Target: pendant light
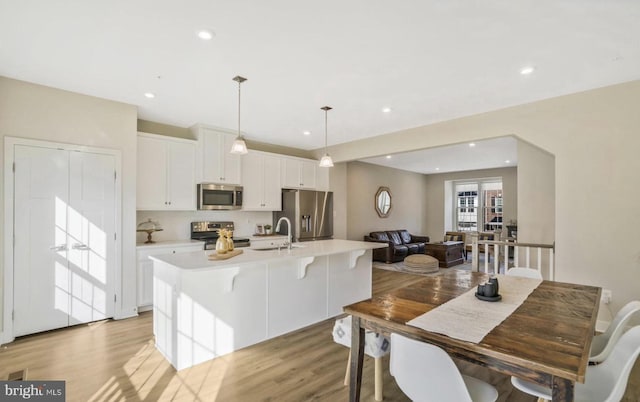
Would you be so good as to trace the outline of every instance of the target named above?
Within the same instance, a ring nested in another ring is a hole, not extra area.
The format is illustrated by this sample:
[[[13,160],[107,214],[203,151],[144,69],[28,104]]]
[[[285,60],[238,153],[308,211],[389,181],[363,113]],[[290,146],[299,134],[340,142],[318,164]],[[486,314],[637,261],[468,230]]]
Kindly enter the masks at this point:
[[[240,113],[241,107],[240,109],[241,93],[240,88],[242,83],[248,79],[240,76],[237,76],[232,79],[238,83],[238,134],[235,140],[232,145],[230,152],[232,154],[243,155],[248,153],[247,147],[243,137],[240,130]]]
[[[321,167],[333,167],[334,165],[331,156],[328,154],[327,149],[327,112],[333,108],[326,106],[320,108],[325,111],[325,154],[321,159],[319,165]]]

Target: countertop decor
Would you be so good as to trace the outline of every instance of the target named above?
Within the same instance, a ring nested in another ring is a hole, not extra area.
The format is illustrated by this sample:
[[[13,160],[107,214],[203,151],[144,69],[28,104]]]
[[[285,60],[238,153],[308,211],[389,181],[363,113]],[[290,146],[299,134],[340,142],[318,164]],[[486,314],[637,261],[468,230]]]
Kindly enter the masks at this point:
[[[144,243],[147,244],[156,243],[152,239],[152,233],[162,231],[161,225],[157,222],[153,221],[150,217],[148,220],[137,225],[137,232],[147,232],[147,241]]]

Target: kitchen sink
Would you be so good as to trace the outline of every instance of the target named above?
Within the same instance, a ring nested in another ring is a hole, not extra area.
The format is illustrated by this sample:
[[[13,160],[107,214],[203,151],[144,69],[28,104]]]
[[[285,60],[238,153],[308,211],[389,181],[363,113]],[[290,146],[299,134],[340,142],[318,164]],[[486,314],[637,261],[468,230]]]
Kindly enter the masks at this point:
[[[274,247],[256,248],[252,248],[252,250],[261,251],[265,251],[276,250],[280,249],[281,250],[287,250],[287,248],[286,246],[282,246],[280,247]],[[303,248],[307,246],[305,245],[293,244],[290,249]]]

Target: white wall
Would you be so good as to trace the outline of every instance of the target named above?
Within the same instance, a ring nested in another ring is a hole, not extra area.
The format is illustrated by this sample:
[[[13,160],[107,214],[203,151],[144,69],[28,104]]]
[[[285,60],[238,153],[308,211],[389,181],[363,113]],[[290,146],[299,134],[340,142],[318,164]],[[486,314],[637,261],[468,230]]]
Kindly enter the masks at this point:
[[[347,215],[348,197],[347,174],[347,163],[335,163],[333,168],[330,168],[330,189],[333,193],[334,205],[334,214],[333,218],[334,234],[333,239],[347,239]]]
[[[556,279],[563,281],[600,286],[614,291],[611,308],[615,311],[628,301],[639,298],[640,292],[640,215],[632,212],[629,202],[640,198],[640,188],[637,177],[640,170],[640,137],[639,133],[640,117],[636,106],[640,104],[640,80],[628,83],[587,91],[407,130],[330,147],[329,152],[335,161],[342,162],[375,156],[509,135],[513,135],[550,153],[555,156],[555,209]],[[519,208],[519,220],[523,222],[536,220],[535,211]],[[518,236],[528,236],[529,229],[519,223]],[[519,181],[519,188],[534,187],[534,183]]]
[[[0,76],[0,166],[4,166],[4,137],[8,136],[115,149],[122,151],[122,278],[124,286],[119,314],[124,316],[135,314],[136,303],[135,276],[136,263],[135,250],[135,218],[136,174],[136,128],[137,110],[135,106],[87,96],[6,78]],[[0,267],[0,304],[3,300],[3,283],[4,270],[12,267]],[[0,224],[0,244],[4,244],[4,232]],[[4,188],[0,188],[0,200],[4,200]],[[4,250],[0,249],[0,261],[4,261]]]
[[[518,183],[528,183],[518,188],[518,210],[528,212],[518,217],[518,240],[522,242],[552,244],[555,240],[555,157],[549,153],[523,141],[518,141],[518,169],[517,176]]]

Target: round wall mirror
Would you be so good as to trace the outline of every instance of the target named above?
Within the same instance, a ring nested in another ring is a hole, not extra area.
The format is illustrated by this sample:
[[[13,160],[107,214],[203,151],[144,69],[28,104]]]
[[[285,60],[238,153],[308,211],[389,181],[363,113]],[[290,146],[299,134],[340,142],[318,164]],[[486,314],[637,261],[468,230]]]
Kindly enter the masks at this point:
[[[386,218],[389,214],[391,207],[391,195],[390,190],[386,187],[380,187],[377,192],[375,196],[375,209],[378,214],[381,218]]]

